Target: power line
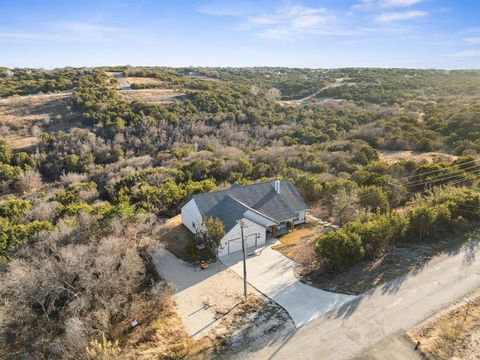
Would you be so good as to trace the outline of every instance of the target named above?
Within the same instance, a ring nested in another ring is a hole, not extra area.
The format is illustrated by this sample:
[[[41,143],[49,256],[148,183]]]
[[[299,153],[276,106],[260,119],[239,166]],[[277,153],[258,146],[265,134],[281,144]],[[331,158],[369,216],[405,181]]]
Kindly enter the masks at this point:
[[[466,174],[472,175],[475,179],[454,179],[465,174],[457,174],[453,175],[449,174],[444,174],[444,175],[432,180],[426,181],[417,182],[416,185],[418,186],[423,185],[422,188],[426,185],[435,183],[441,181],[450,180],[444,184],[432,185],[435,187],[450,185],[455,185],[464,182],[472,180],[478,180],[477,176],[480,176],[480,167],[479,169],[472,171]],[[425,189],[421,189],[401,196],[398,200],[402,200],[415,195],[416,194],[420,193]],[[367,200],[376,196],[377,194],[373,193],[358,197],[358,201],[362,201]],[[308,206],[321,203],[325,200],[323,199],[304,203]],[[293,212],[289,210],[285,210],[275,214],[277,215],[290,214]],[[479,167],[476,165],[466,169],[462,169],[462,171]],[[414,184],[410,184],[402,185],[406,187]]]
[[[480,169],[479,169],[469,173],[469,174],[474,176],[474,179],[467,179],[453,180],[462,174],[456,174],[458,175],[439,178],[435,179],[435,181],[427,181],[422,183],[418,183],[418,185],[425,185],[433,183],[439,181],[444,181],[448,179],[453,179],[444,184],[434,185],[439,186],[452,185],[471,180],[478,180],[477,176],[479,176],[480,174],[477,174],[477,172],[480,172]],[[399,200],[406,198],[412,195],[414,195],[423,191],[422,189],[404,195],[399,198]],[[369,194],[371,195],[366,195],[362,197],[358,197],[359,201],[366,200],[370,198],[375,196],[377,194]],[[323,199],[322,200],[318,200],[311,202],[305,204],[310,205],[317,204],[324,201]]]
[[[471,163],[475,163],[477,161],[476,159],[465,162],[463,162],[459,164],[455,164],[449,165],[440,169],[433,170],[422,173],[409,176],[403,178],[406,179],[413,178],[430,174],[438,172],[440,172],[446,169],[455,167]]]
[[[455,177],[460,176],[465,174],[466,170],[479,171],[480,171],[480,168],[476,165],[465,169],[459,169],[457,174],[443,174],[446,176],[451,177]],[[421,184],[425,182],[425,180],[421,180],[423,181],[412,182],[414,183],[407,183],[403,185],[407,187],[414,186]],[[425,183],[435,182],[438,181],[442,179],[441,177],[438,178],[429,180]],[[475,169],[476,167],[476,170],[472,170]]]

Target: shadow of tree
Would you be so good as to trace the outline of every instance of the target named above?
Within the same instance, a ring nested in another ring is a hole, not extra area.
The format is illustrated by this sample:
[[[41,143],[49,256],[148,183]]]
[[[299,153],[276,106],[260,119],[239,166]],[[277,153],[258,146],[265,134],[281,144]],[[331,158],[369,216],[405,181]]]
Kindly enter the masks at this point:
[[[473,263],[479,246],[478,237],[479,232],[476,228],[464,234],[449,234],[442,240],[418,243],[400,243],[390,247],[384,255],[377,259],[360,261],[342,273],[328,273],[316,271],[304,277],[302,281],[327,291],[356,295],[365,294],[371,289],[376,288],[386,294],[396,293],[405,280],[422,272],[425,267],[441,256],[453,256],[458,255],[460,251],[465,250],[465,256],[462,266],[467,267]]]

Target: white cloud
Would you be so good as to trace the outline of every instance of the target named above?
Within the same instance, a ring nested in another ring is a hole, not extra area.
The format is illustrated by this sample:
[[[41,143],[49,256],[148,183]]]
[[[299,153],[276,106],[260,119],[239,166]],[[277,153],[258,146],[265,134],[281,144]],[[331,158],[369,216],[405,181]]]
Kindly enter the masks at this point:
[[[420,3],[426,0],[363,0],[352,8],[357,9],[367,8],[396,8],[409,7]]]
[[[470,57],[480,57],[480,50],[465,50],[467,51],[463,51],[454,53],[447,54],[446,56],[451,57],[457,57],[461,58]]]
[[[240,20],[234,28],[241,31],[248,31],[262,38],[268,38],[292,40],[301,39],[312,36],[356,36],[368,33],[378,32],[406,31],[404,27],[400,28],[399,24],[395,29],[391,25],[387,27],[379,24],[420,17],[428,15],[425,11],[414,10],[394,11],[385,10],[386,8],[399,7],[404,8],[419,3],[425,0],[362,0],[361,5],[370,7],[371,14],[367,17],[357,15],[352,9],[338,10],[333,10],[322,7],[310,7],[292,1],[283,6],[268,10],[259,10],[259,6],[244,6],[240,8],[227,2],[225,7],[216,8],[211,4],[197,10],[202,13],[210,15],[235,17]]]
[[[327,10],[324,8],[312,8],[296,5],[297,6],[284,7],[277,9],[273,14],[265,14],[257,16],[249,16],[247,19],[247,25],[254,26],[265,26],[265,33],[269,33],[298,31],[317,29],[319,26],[324,25],[334,20],[333,16],[328,14]]]
[[[428,13],[424,11],[414,10],[410,11],[398,12],[390,12],[382,13],[376,16],[375,19],[376,20],[380,22],[389,22],[405,20],[422,17],[424,17],[428,15]]]
[[[245,31],[253,31],[260,37],[266,38],[295,40],[296,39],[302,39],[308,36],[317,35],[343,36],[354,35],[365,32],[361,29],[356,29],[351,23],[347,26],[341,24],[340,18],[337,15],[325,8],[319,7],[317,8],[300,5],[290,5],[278,8],[271,12],[245,16],[238,16],[245,20],[236,28]]]

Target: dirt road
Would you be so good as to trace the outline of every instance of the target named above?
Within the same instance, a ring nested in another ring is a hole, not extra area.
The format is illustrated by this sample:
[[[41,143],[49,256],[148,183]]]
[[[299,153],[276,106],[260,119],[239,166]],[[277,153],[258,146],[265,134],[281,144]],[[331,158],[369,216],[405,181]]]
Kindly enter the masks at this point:
[[[280,101],[281,103],[289,105],[300,105],[305,104],[309,102],[309,100],[313,99],[320,93],[327,89],[337,87],[341,85],[341,84],[344,80],[344,78],[336,79],[334,83],[327,85],[323,87],[311,94],[303,98],[295,100],[288,100]]]
[[[123,77],[123,73],[119,72],[115,72],[110,74],[119,82],[119,90],[123,92],[126,92],[131,90],[131,87],[124,76]]]
[[[457,299],[463,297],[473,289],[480,286],[480,259],[477,255],[478,249],[478,242],[452,254],[446,255],[430,262],[422,269],[390,282],[368,292],[338,309],[321,317],[283,338],[272,339],[271,343],[259,350],[243,353],[238,357],[244,359],[349,359],[358,357],[364,351],[400,331],[410,329],[424,319],[444,308]],[[402,353],[396,359],[402,359]]]

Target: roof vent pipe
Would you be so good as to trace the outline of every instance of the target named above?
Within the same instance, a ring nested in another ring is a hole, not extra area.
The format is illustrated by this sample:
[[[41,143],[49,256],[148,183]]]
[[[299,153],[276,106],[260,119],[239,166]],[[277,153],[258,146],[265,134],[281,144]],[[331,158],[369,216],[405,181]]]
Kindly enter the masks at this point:
[[[280,180],[275,180],[275,191],[278,193],[280,193],[280,184],[281,184]]]

